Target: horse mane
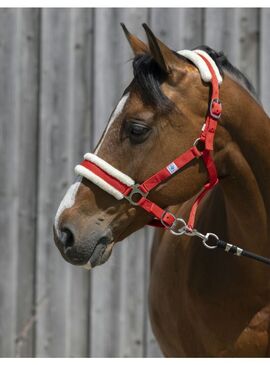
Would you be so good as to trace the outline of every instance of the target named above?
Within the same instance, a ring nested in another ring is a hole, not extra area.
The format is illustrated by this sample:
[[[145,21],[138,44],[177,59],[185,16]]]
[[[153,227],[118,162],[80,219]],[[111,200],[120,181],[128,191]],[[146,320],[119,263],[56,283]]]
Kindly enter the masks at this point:
[[[173,105],[172,101],[164,95],[160,87],[160,86],[166,79],[167,75],[159,66],[152,56],[149,54],[142,54],[136,56],[133,60],[133,68],[134,78],[133,83],[141,95],[143,102],[157,108],[161,111],[167,111],[171,109]],[[194,48],[206,51],[213,59],[216,63],[223,77],[225,71],[230,75],[240,84],[258,101],[259,99],[254,87],[245,75],[241,71],[231,64],[223,52],[218,52],[207,46],[204,45]],[[175,53],[180,59],[181,56],[175,52]]]
[[[199,46],[193,49],[199,49],[203,50],[209,54],[215,62],[220,71],[223,76],[225,71],[226,72],[230,75],[240,84],[257,100],[259,100],[259,98],[255,89],[251,82],[248,79],[244,73],[239,70],[239,69],[232,65],[226,56],[223,51],[218,52],[208,46],[204,45]]]

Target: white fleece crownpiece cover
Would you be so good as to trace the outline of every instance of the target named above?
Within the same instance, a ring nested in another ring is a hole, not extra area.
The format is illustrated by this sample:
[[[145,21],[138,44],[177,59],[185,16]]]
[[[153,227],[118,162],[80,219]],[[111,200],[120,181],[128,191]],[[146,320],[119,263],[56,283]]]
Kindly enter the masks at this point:
[[[210,71],[206,63],[200,55],[204,56],[208,61],[211,65],[216,75],[218,82],[219,86],[222,82],[222,77],[216,64],[212,58],[210,57],[208,53],[202,50],[193,50],[195,51],[187,50],[182,50],[177,52],[177,53],[186,58],[190,60],[198,69],[200,73],[202,80],[206,82],[210,82],[212,80],[212,76]]]
[[[91,153],[87,153],[84,155],[84,159],[90,161],[110,175],[126,185],[131,186],[135,184],[134,180],[127,175],[123,173],[119,170],[115,168],[107,162],[96,155]],[[98,186],[103,190],[115,197],[118,201],[124,198],[124,195],[104,180],[99,176],[85,167],[81,165],[77,165],[75,168],[75,173],[82,176],[86,178]]]

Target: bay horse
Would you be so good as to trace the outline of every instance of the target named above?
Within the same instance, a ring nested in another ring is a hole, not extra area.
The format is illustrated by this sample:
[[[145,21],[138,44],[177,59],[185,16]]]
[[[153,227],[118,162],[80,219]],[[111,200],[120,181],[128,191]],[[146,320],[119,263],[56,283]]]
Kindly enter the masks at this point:
[[[260,263],[224,253],[220,250],[207,250],[194,235],[172,235],[170,229],[158,229],[155,234],[151,256],[151,269],[149,293],[150,315],[153,331],[165,356],[170,357],[265,357],[270,355],[270,273],[268,267]],[[188,59],[171,50],[144,25],[148,41],[148,45],[123,28],[134,54],[133,66],[134,78],[126,90],[111,116],[108,124],[91,158],[102,162],[102,166],[129,183],[128,176],[140,183],[157,172],[190,147],[198,136],[209,109],[210,83],[204,82],[196,65]],[[222,76],[220,95],[222,102],[222,115],[217,124],[212,155],[219,181],[208,193],[198,208],[195,225],[199,232],[213,232],[226,241],[238,244],[261,255],[270,256],[269,228],[270,208],[270,121],[258,99],[252,86],[245,76],[230,63],[223,53],[204,46],[197,48],[203,50],[212,58]],[[115,244],[152,221],[152,215],[141,207],[117,196],[111,187],[105,187],[96,180],[80,176],[69,189],[59,207],[54,224],[54,240],[61,254],[71,264],[92,267],[102,264],[108,259]],[[149,198],[162,209],[166,208],[176,217],[187,218],[195,197],[208,180],[208,174],[202,158],[198,156],[173,175],[151,190]]]

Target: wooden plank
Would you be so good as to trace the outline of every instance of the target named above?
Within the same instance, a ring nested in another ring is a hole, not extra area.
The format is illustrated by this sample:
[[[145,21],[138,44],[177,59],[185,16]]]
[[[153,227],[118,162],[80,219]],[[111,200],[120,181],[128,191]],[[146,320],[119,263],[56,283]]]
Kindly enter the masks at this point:
[[[53,243],[52,228],[55,213],[64,193],[74,178],[74,165],[80,160],[83,153],[87,149],[90,139],[90,70],[92,10],[78,9],[42,9],[41,68],[40,145],[38,208],[38,233],[37,272],[37,283],[36,288],[38,301],[45,295],[47,304],[39,309],[37,326],[36,355],[44,357],[75,357],[88,356],[88,309],[89,273],[82,269],[71,266],[63,260]]]
[[[259,61],[258,57],[259,53],[259,9],[241,8],[228,9],[216,8],[210,8],[205,10],[205,43],[217,50],[223,50],[231,62],[245,74],[253,84],[257,90],[259,86],[258,81]]]
[[[220,8],[206,8],[205,11],[205,18],[204,43],[214,49],[218,51],[224,51],[227,56],[233,64],[236,64],[239,57],[239,46],[240,28],[238,23],[239,19],[239,14],[238,9],[234,9],[230,8],[226,9]]]
[[[37,73],[38,43],[37,37],[38,33],[38,10],[0,9],[0,82],[1,86],[0,97],[0,163],[1,173],[0,196],[0,223],[1,239],[0,271],[0,353],[2,357],[26,356],[32,357],[32,326],[25,332],[23,337],[18,337],[31,318],[33,307],[33,295],[35,245],[36,173],[37,168],[36,159],[37,145],[36,141],[37,125],[37,93],[38,77]]]
[[[135,234],[117,245],[109,261],[104,265],[94,269],[92,274],[91,311],[91,357],[120,357],[124,356],[135,357],[142,357],[144,349],[144,299],[144,271],[145,265],[144,244],[144,231]],[[94,63],[95,75],[93,91],[94,123],[94,144],[98,141],[112,111],[132,76],[131,64],[126,62],[133,56],[120,26],[120,22],[124,22],[131,31],[139,36],[143,34],[143,29],[137,26],[147,20],[147,9],[95,9],[95,36]]]
[[[202,16],[203,10],[199,8],[170,8],[166,9],[162,8],[152,8],[150,14],[150,24],[155,35],[163,41],[172,49],[176,51],[183,49],[191,49],[201,44],[203,39],[203,18]]]
[[[261,16],[261,22],[260,26],[261,34],[260,41],[261,39],[260,48],[260,90],[261,100],[264,107],[269,116],[270,114],[270,74],[269,70],[270,58],[270,39],[269,35],[270,23],[270,8],[264,8],[260,10]]]

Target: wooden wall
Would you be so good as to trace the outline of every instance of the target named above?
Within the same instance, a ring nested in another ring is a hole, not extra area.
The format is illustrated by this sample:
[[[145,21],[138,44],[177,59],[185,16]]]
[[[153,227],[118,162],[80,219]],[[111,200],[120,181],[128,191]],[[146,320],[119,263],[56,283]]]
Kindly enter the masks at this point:
[[[72,357],[161,357],[149,323],[147,307],[147,294],[149,270],[149,257],[152,232],[148,229],[142,230],[128,238],[117,247],[108,263],[90,272],[68,265],[60,256],[53,243],[52,224],[60,200],[74,178],[73,167],[81,158],[84,152],[93,148],[106,124],[110,113],[131,77],[130,59],[132,55],[119,24],[124,21],[129,29],[144,38],[141,23],[147,22],[158,36],[174,49],[190,48],[204,43],[226,53],[232,62],[248,76],[257,89],[266,110],[270,113],[270,9],[202,9],[188,8],[166,9],[120,9],[97,9],[0,9],[0,233],[0,356]]]

